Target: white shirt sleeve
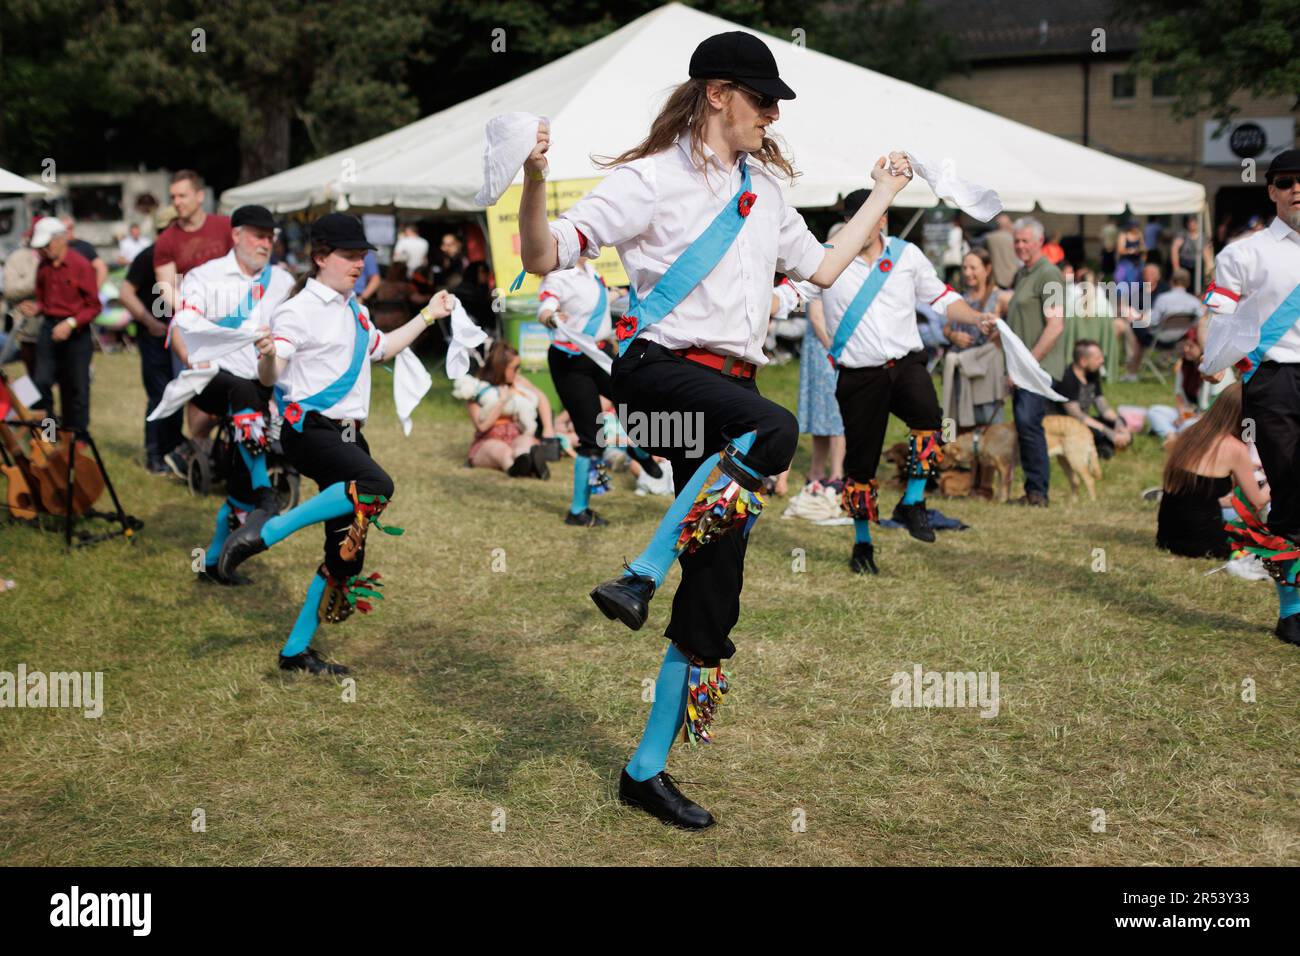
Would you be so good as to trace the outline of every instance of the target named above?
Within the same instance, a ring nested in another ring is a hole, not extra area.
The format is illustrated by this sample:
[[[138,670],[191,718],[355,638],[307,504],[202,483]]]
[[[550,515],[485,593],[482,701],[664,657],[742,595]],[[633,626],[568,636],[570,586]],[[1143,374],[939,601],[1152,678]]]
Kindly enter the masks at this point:
[[[941,315],[946,316],[948,306],[961,299],[960,295],[941,279],[936,272],[933,265],[921,250],[909,242],[904,248],[903,257],[908,259],[909,267],[913,270],[917,302],[928,306]]]
[[[300,345],[309,341],[308,322],[292,308],[282,304],[271,317],[270,324],[277,357],[286,360],[291,359]]]
[[[199,328],[212,325],[211,320],[207,317],[206,286],[202,279],[193,270],[185,275],[181,289],[181,300],[177,305],[177,311],[174,322],[183,330]]]
[[[1236,312],[1241,297],[1251,291],[1247,286],[1250,271],[1249,248],[1238,242],[1225,247],[1216,257],[1215,278],[1207,290],[1204,302],[1215,315],[1231,315]]]
[[[617,167],[591,192],[550,224],[551,233],[556,237],[559,254],[558,270],[576,267],[580,256],[596,259],[602,247],[616,247],[633,239],[647,231],[654,216],[657,200],[653,161],[647,160]],[[578,231],[587,239],[586,244],[579,247]]]
[[[560,290],[561,281],[556,273],[551,273],[544,278],[539,289],[539,305],[537,315],[539,319],[558,309],[560,301],[561,289]]]
[[[821,242],[809,231],[801,214],[790,203],[785,203],[782,212],[776,270],[787,275],[793,280],[807,280],[815,273],[822,263],[827,251]]]
[[[383,362],[386,357],[387,346],[386,335],[377,326],[371,318],[368,307],[361,305],[361,311],[369,326],[369,338],[368,353],[371,363]]]

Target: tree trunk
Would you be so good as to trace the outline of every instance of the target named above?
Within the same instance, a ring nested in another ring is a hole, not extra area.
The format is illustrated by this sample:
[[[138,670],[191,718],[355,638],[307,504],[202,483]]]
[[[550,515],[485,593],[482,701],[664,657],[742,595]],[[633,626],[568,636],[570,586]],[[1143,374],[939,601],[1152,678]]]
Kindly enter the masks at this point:
[[[247,114],[240,128],[240,183],[244,184],[284,170],[289,167],[290,145],[290,121],[293,109],[291,100],[278,96],[264,96],[256,100],[258,106]]]

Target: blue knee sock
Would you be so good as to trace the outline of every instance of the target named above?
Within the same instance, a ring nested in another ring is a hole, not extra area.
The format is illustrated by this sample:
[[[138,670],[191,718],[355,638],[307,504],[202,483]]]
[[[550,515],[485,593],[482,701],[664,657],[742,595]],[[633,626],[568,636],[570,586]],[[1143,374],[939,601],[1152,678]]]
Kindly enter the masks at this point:
[[[720,455],[715,453],[704,460],[663,517],[646,549],[629,565],[632,573],[652,578],[656,583],[656,587],[661,586],[672,563],[678,555],[677,543],[680,533],[680,525],[693,505],[711,471],[718,463]],[[736,439],[733,443],[741,454],[749,452],[757,433],[751,431]],[[753,470],[746,467],[746,471],[753,475]]]
[[[1275,584],[1279,598],[1279,618],[1286,618],[1300,613],[1300,589],[1279,584]]]
[[[205,567],[209,569],[216,567],[218,557],[229,534],[229,521],[232,511],[230,500],[226,499],[222,504],[216,516],[214,535],[205,553]]]
[[[267,521],[261,532],[262,539],[269,546],[276,544],[306,526],[351,513],[355,507],[347,493],[347,483],[337,482],[322,490],[319,494],[290,510]]]
[[[590,492],[589,476],[592,462],[590,457],[584,454],[579,454],[575,460],[574,467],[573,489],[570,510],[570,514],[579,515],[587,510]]]
[[[871,544],[872,538],[870,527],[871,523],[869,518],[854,518],[855,543],[864,543]]]
[[[251,485],[254,490],[269,489],[270,485],[265,454],[253,455],[241,442],[237,446],[242,460],[251,478]]]
[[[683,725],[685,714],[689,660],[676,646],[669,643],[655,686],[655,697],[642,739],[627,768],[628,775],[638,782],[646,780],[664,769],[669,751]]]
[[[301,653],[308,647],[318,625],[318,610],[326,585],[325,579],[318,571],[313,577],[308,589],[304,603],[281,653],[284,657],[291,657]]]
[[[904,495],[901,502],[904,506],[916,504],[924,501],[926,484],[926,478],[915,477],[909,479],[907,483]]]

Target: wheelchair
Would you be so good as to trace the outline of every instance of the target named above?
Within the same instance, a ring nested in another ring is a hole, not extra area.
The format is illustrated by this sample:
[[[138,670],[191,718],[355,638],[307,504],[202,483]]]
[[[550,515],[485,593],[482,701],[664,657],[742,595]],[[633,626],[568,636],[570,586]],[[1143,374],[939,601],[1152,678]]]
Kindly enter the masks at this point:
[[[215,485],[224,483],[234,467],[234,459],[239,453],[230,416],[222,416],[213,430],[210,452],[206,455],[191,443],[193,450],[188,463],[187,486],[192,496],[201,497],[209,495]],[[279,430],[283,419],[275,416],[268,434],[266,457],[268,477],[282,513],[296,506],[300,493],[300,475],[286,457],[279,441]]]

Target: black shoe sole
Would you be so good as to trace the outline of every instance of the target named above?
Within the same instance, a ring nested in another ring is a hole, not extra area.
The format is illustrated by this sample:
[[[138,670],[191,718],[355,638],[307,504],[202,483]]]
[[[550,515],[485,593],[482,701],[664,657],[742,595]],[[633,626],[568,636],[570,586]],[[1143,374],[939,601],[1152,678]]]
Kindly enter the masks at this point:
[[[638,617],[634,610],[625,607],[619,603],[610,599],[601,592],[601,586],[597,586],[589,595],[595,604],[608,619],[620,621],[634,631],[641,629],[648,617],[648,607],[645,615]]]
[[[879,575],[878,568],[873,565],[866,564],[865,562],[860,563],[851,560],[850,565],[851,570],[858,574],[862,574]]]
[[[235,572],[229,579],[224,579],[219,576],[215,569],[196,573],[196,582],[211,584],[226,587],[234,587],[245,586],[253,584],[253,578]]]
[[[243,526],[231,533],[218,558],[217,570],[220,577],[231,579],[235,577],[235,568],[251,557],[269,550],[270,546],[260,539],[261,529],[273,515],[255,510],[245,521]],[[237,555],[231,544],[241,542],[246,538],[250,539],[249,543],[241,549],[241,553]],[[266,515],[259,523],[252,524],[252,516],[259,514]]]

